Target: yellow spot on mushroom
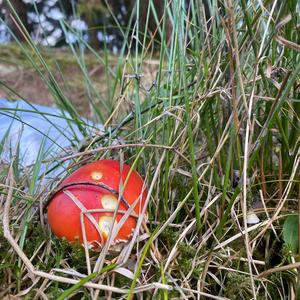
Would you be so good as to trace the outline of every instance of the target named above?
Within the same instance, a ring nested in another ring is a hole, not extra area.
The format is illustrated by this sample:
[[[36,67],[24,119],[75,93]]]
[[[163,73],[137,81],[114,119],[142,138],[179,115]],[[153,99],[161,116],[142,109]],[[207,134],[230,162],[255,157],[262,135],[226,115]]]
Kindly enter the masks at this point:
[[[104,216],[99,219],[99,227],[104,237],[107,238],[109,234],[112,227],[113,221],[113,217],[108,216]],[[116,222],[115,220],[115,224],[116,226]]]
[[[116,209],[116,208],[118,204],[118,199],[114,196],[110,194],[106,195],[105,195],[101,198],[101,202],[104,209],[112,209],[112,210]]]
[[[98,171],[95,171],[91,173],[91,176],[93,180],[100,180],[103,176],[103,174],[102,173]]]

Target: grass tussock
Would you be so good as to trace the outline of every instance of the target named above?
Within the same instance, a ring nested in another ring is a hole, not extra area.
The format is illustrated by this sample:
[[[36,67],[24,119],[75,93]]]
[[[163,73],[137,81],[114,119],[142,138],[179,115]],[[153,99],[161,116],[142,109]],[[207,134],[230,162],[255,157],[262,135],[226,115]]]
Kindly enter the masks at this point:
[[[79,36],[79,43],[69,47],[84,87],[81,91],[90,108],[92,119],[104,123],[104,131],[88,136],[71,94],[64,93],[70,83],[60,79],[66,77],[56,56],[47,57],[28,35],[15,14],[14,20],[24,32],[25,42],[15,40],[20,53],[40,77],[57,105],[68,112],[85,137],[67,158],[71,170],[86,162],[104,158],[117,158],[133,165],[146,180],[149,193],[148,221],[140,226],[140,234],[134,243],[118,252],[107,251],[86,253],[83,248],[71,245],[54,237],[47,226],[45,207],[49,193],[55,188],[55,182],[48,186],[39,185],[38,171],[43,163],[42,157],[29,171],[21,168],[16,150],[9,165],[0,166],[0,216],[2,225],[0,231],[0,299],[13,295],[26,299],[63,299],[71,296],[77,299],[118,298],[177,299],[254,299],[293,299],[298,294],[299,274],[298,204],[300,199],[299,166],[300,107],[299,4],[296,0],[280,1],[165,1],[162,12],[158,13],[154,1],[150,0],[142,24],[139,17],[141,2],[136,0],[127,29],[120,26],[124,41],[119,57],[111,61],[108,50],[95,51]],[[95,66],[102,69],[101,86],[105,86],[105,93],[99,92],[99,78],[92,76],[85,60],[92,57]],[[23,96],[2,80],[0,84],[2,91],[17,98]],[[254,212],[260,219],[258,224],[247,224],[250,212]],[[148,30],[147,23],[155,19],[156,31]],[[64,31],[71,30],[63,20],[60,24]],[[59,157],[58,164],[65,158]]]

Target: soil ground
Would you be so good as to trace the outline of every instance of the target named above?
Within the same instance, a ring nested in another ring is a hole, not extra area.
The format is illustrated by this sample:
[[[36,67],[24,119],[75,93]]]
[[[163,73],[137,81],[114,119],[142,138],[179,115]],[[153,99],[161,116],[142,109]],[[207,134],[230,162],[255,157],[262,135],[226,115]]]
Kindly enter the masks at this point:
[[[44,105],[53,105],[55,102],[51,93],[47,85],[43,80],[38,72],[32,67],[27,59],[13,43],[8,45],[1,45],[0,50],[0,81],[9,87],[11,90],[7,89],[2,83],[0,86],[0,97],[5,97],[11,99],[17,99],[19,94],[22,98],[32,102]],[[70,52],[64,49],[42,49],[42,51],[55,77],[61,84],[63,77],[65,82],[60,85],[65,95],[69,98],[81,115],[89,117],[90,111],[89,103],[86,98],[86,93],[82,74],[74,58]],[[88,69],[91,75],[90,76],[101,93],[105,93],[105,87],[101,85],[103,74],[103,67],[97,63],[91,58],[88,58]],[[60,74],[59,70],[56,66],[56,61],[59,65],[63,76]]]

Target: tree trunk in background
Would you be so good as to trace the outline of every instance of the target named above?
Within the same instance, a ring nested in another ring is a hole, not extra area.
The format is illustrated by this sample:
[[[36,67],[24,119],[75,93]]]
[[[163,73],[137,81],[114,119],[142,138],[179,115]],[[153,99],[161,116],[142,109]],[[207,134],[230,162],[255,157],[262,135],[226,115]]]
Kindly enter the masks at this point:
[[[8,3],[4,0],[5,18],[5,20],[8,26],[19,40],[23,41],[25,40],[23,32],[23,30],[21,27],[17,27],[19,26],[18,22],[14,16],[14,14],[10,7]],[[22,23],[28,32],[30,32],[30,27],[28,23],[27,18],[28,5],[24,3],[20,0],[10,0],[10,2],[17,14]]]
[[[93,15],[88,15],[87,13],[84,17],[85,20],[88,25],[89,31],[90,45],[95,49],[99,49],[100,47],[100,43],[97,36],[97,30],[94,28],[97,28],[98,24],[97,21]]]
[[[153,14],[151,10],[150,11],[148,23],[148,26],[146,34],[148,34],[148,38],[150,38],[150,40],[155,33],[155,40],[161,42],[161,38],[157,29],[158,26],[156,22]],[[140,20],[139,18],[140,33],[144,33],[147,19],[147,15],[148,11],[149,1],[140,1]],[[156,10],[156,12],[159,22],[162,18],[164,13],[164,1],[162,0],[154,0],[153,3]],[[166,42],[168,42],[171,35],[172,30],[171,29],[171,24],[169,19],[167,16],[166,25]],[[134,8],[135,0],[127,0],[123,1],[128,5],[128,11],[132,10]],[[159,26],[163,26],[163,21],[162,21]]]

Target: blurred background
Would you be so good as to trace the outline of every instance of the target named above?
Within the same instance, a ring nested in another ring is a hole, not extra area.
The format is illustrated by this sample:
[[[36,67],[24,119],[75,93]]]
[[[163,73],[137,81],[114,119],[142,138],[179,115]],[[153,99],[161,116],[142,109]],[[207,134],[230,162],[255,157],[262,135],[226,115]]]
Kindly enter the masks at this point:
[[[99,97],[107,100],[109,85],[101,83],[107,78],[107,70],[104,70],[106,63],[99,65],[99,60],[95,56],[91,57],[87,51],[89,47],[106,53],[107,63],[113,66],[118,64],[117,57],[137,48],[135,35],[136,17],[134,13],[136,1],[130,0],[119,0],[111,1],[91,0],[87,1],[81,0],[73,1],[48,0],[44,1],[18,0],[6,1],[0,0],[0,80],[17,91],[22,97],[39,104],[49,105],[54,102],[53,96],[35,69],[30,65],[17,44],[26,42],[25,30],[29,33],[31,39],[38,47],[47,46],[43,53],[51,68],[55,63],[53,57],[59,65],[65,81],[68,81],[68,88],[64,89],[65,94],[77,105],[78,110],[82,115],[91,116],[92,110],[86,98],[85,89],[77,60],[69,50],[75,48],[83,53],[90,79],[96,80],[93,84],[101,95],[87,95],[94,98],[96,102]],[[152,9],[155,13],[149,11],[148,0],[138,4],[139,14],[139,40],[145,38],[145,42],[150,43],[150,49],[151,57],[155,57],[160,46],[160,36],[157,25],[163,14],[165,2],[156,0],[151,2]],[[145,65],[149,86],[154,79],[157,62],[153,61]],[[8,90],[0,89],[0,97],[19,98]],[[166,20],[166,28],[165,39],[168,40],[171,32],[170,22]],[[24,26],[22,28],[17,24],[21,21]],[[19,20],[15,19],[14,15],[18,15]],[[150,17],[146,16],[150,12]]]
[[[116,0],[105,3],[107,1],[95,0],[86,1],[82,0],[63,1],[55,0],[38,1],[24,0],[15,0],[10,1],[18,15],[35,42],[45,46],[63,46],[69,43],[74,43],[79,40],[71,31],[82,32],[83,39],[95,48],[102,48],[107,47],[116,55],[122,46],[122,34],[120,27],[126,31],[130,16],[136,1],[130,0]],[[21,40],[25,38],[11,18],[11,8],[4,0],[0,1],[1,7],[1,16],[17,37]],[[7,43],[13,39],[7,27],[3,23],[0,26],[0,43]],[[141,24],[145,24],[148,5],[148,1],[144,1],[139,7],[140,11]],[[69,22],[71,27],[65,36],[59,23],[63,20]],[[157,0],[153,2],[158,13],[158,15],[162,13],[165,2]],[[155,20],[151,19],[148,25],[148,31],[155,31],[156,27]]]

